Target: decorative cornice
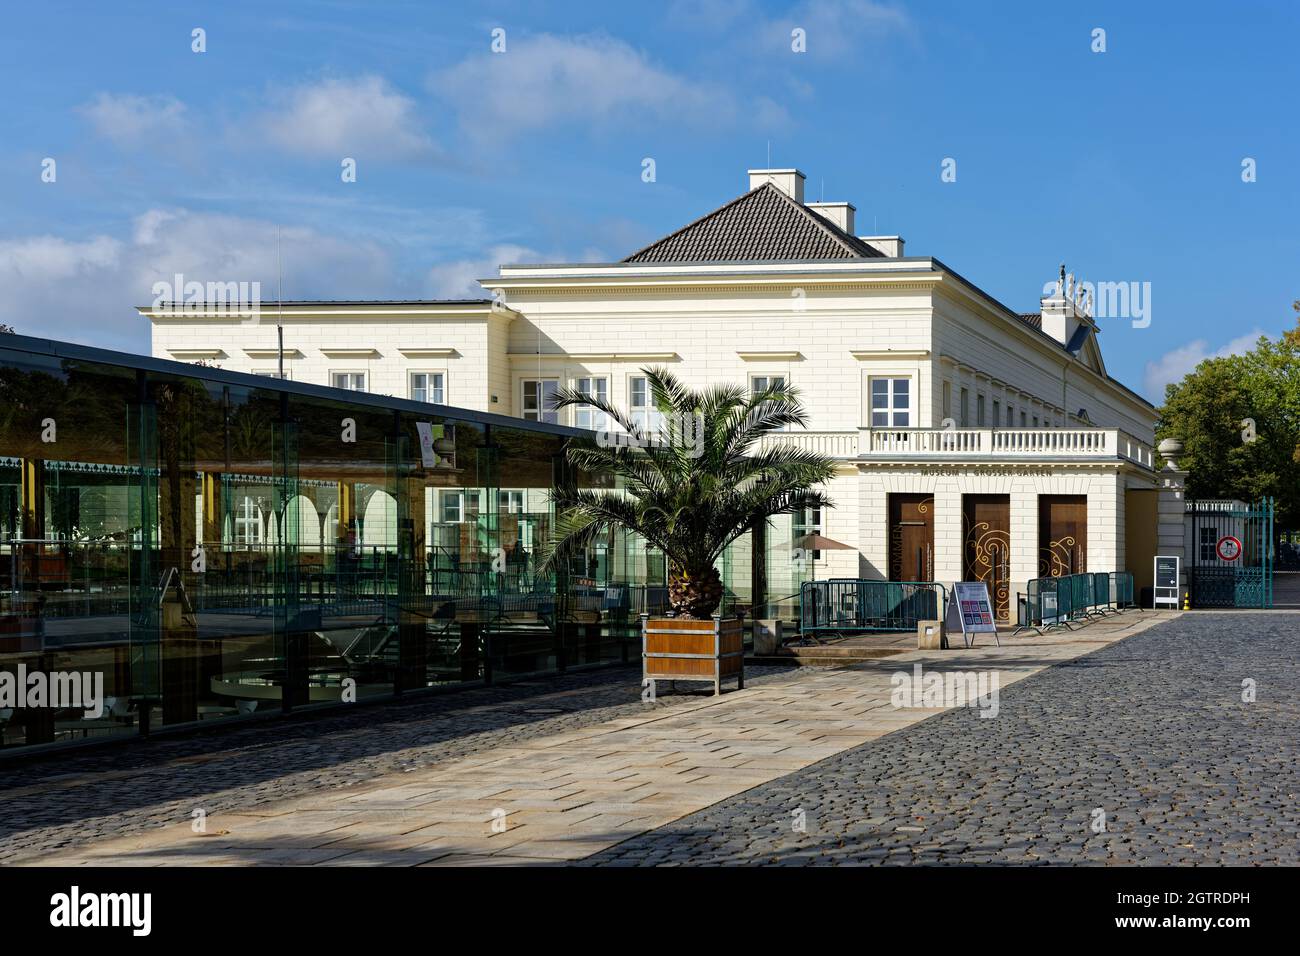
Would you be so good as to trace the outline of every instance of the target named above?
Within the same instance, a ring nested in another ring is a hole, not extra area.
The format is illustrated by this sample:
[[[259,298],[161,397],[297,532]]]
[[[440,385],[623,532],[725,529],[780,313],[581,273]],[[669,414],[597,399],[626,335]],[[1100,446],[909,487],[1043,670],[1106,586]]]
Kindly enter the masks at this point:
[[[168,353],[178,360],[211,359],[217,359],[229,357],[222,349],[180,348],[168,348]]]
[[[378,357],[380,353],[375,348],[329,347],[321,347],[320,352],[330,358],[341,358],[350,359]]]
[[[274,348],[246,348],[243,350],[248,357],[254,359],[273,359],[278,358],[280,353],[278,349]],[[301,350],[294,348],[285,348],[282,353],[286,359],[293,359],[302,358],[303,354]]]
[[[742,361],[800,361],[805,357],[798,350],[789,351],[738,351],[736,353]]]
[[[930,350],[904,350],[850,350],[850,354],[857,360],[900,359],[923,359],[930,355]]]
[[[398,351],[404,356],[408,358],[456,357],[461,354],[455,349],[451,348],[399,347]]]

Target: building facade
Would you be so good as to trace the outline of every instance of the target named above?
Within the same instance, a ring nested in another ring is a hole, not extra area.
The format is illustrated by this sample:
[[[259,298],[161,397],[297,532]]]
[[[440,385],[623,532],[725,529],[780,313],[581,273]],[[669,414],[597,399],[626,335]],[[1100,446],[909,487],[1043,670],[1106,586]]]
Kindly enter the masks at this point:
[[[792,595],[809,576],[933,581],[984,580],[1004,621],[1014,617],[1016,597],[1032,578],[1084,571],[1132,570],[1140,586],[1149,580],[1162,494],[1171,495],[1169,476],[1156,473],[1153,406],[1107,374],[1086,294],[1065,271],[1030,315],[1006,307],[935,257],[905,255],[901,236],[857,236],[851,202],[806,202],[798,169],[750,170],[747,192],[617,263],[506,265],[482,280],[484,299],[452,302],[291,302],[280,309],[285,377],[582,428],[604,427],[591,408],[552,409],[548,399],[562,384],[601,395],[650,416],[644,368],[664,365],[692,387],[728,380],[759,389],[776,379],[798,388],[810,414],[810,428],[768,436],[834,457],[839,472],[828,490],[836,507],[779,523],[766,533],[766,599]],[[277,374],[276,309],[264,305],[257,319],[164,304],[139,310],[152,321],[155,357],[209,362],[242,372]],[[843,543],[848,549],[803,555],[794,542],[812,530]],[[755,584],[746,571],[745,543],[732,555],[731,586],[742,597]],[[607,555],[609,575],[631,578],[634,570]]]

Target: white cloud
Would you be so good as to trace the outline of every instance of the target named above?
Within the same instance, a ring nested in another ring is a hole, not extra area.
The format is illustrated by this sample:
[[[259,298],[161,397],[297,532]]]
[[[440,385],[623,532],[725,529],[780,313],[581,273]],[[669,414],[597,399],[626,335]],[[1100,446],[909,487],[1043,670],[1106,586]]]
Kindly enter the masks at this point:
[[[730,122],[737,112],[734,100],[726,90],[670,73],[621,40],[603,36],[560,37],[544,34],[509,41],[506,52],[477,54],[431,77],[430,88],[453,105],[468,129],[480,131],[484,137],[501,137],[562,123],[599,123],[667,118],[676,122],[715,125]]]
[[[98,134],[125,148],[155,148],[158,141],[185,135],[188,127],[185,104],[171,95],[145,96],[102,92],[77,109],[91,124]]]
[[[550,261],[534,249],[509,243],[494,245],[486,249],[478,256],[441,263],[430,268],[427,274],[428,286],[431,295],[437,298],[472,298],[485,297],[489,294],[477,280],[493,276],[499,265],[529,262],[541,262]]]
[[[864,55],[864,46],[872,42],[902,36],[913,37],[917,34],[915,24],[903,8],[868,0],[807,0],[782,18],[767,22],[760,27],[766,46],[790,53],[791,31],[797,27],[805,31],[807,56],[830,59]]]
[[[428,294],[438,298],[467,298],[488,297],[491,293],[477,280],[493,278],[500,265],[529,263],[582,262],[606,262],[603,250],[595,247],[586,247],[577,255],[562,251],[540,252],[532,248],[512,243],[501,243],[486,248],[477,255],[434,265],[427,271],[426,282]]]
[[[335,158],[364,156],[403,159],[419,159],[437,154],[436,146],[421,127],[416,101],[392,88],[382,77],[370,75],[351,79],[327,79],[294,87],[272,95],[273,107],[262,114],[257,123],[271,143],[289,152],[305,155]]]
[[[125,238],[101,235],[82,240],[38,236],[0,240],[0,322],[14,326],[20,332],[148,353],[150,327],[132,308],[153,301],[152,285],[182,273],[188,282],[261,282],[263,306],[274,301],[276,286],[276,227],[267,221],[178,209],[152,210],[140,215],[124,228]],[[398,285],[388,249],[372,241],[355,241],[300,227],[283,228],[281,239],[285,298],[392,297]]]
[[[1264,332],[1257,328],[1232,340],[1217,350],[1211,351],[1205,339],[1198,339],[1166,353],[1159,358],[1146,364],[1144,378],[1144,389],[1148,398],[1158,403],[1163,402],[1166,384],[1179,381],[1204,360],[1249,352]]]

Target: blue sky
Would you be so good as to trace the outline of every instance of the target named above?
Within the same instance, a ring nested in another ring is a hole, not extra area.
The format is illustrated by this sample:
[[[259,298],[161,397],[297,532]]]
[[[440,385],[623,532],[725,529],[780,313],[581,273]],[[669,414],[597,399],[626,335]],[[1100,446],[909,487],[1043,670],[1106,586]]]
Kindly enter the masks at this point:
[[[1111,373],[1151,398],[1204,355],[1246,347],[1259,332],[1275,335],[1294,323],[1289,304],[1300,295],[1295,105],[1300,6],[1290,3],[1037,3],[701,0],[650,4],[373,2],[96,2],[7,5],[0,37],[0,319],[24,332],[147,352],[148,326],[130,307],[150,301],[152,283],[180,271],[193,280],[258,281],[274,295],[276,229],[281,230],[286,298],[458,296],[502,262],[614,260],[743,192],[750,166],[799,166],[811,197],[855,202],[859,233],[903,234],[909,255],[933,255],[1015,309],[1031,310],[1061,261],[1086,280],[1151,282],[1151,326],[1104,318],[1100,341]],[[356,159],[357,182],[341,182],[342,158]],[[957,160],[956,182],[940,181],[944,158]],[[206,30],[206,53],[192,52],[192,29]],[[807,52],[791,51],[792,29],[805,30]],[[1244,158],[1256,160],[1257,181],[1242,182]],[[1106,52],[1092,52],[1094,28],[1105,29]],[[505,29],[505,53],[490,50],[495,28]],[[655,159],[655,182],[641,181],[644,158]],[[55,159],[56,181],[41,181],[44,159]]]

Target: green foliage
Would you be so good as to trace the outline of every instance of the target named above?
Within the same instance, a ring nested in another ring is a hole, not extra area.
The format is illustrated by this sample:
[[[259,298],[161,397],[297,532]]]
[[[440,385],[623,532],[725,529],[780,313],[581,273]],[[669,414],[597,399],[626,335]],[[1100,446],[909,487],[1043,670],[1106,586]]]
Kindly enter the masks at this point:
[[[659,441],[621,408],[576,390],[562,389],[557,395],[556,406],[587,404],[599,410],[631,441],[627,444],[584,441],[571,444],[566,453],[569,464],[582,472],[615,476],[615,491],[559,487],[551,494],[558,514],[547,563],[551,564],[579,552],[610,527],[634,532],[665,554],[674,573],[689,580],[704,579],[730,543],[767,517],[834,505],[817,487],[833,477],[833,460],[786,445],[758,447],[765,432],[792,427],[806,427],[807,416],[795,389],[777,385],[754,395],[738,385],[716,385],[700,391],[688,389],[665,368],[645,369],[652,402],[669,424],[669,441]],[[700,429],[697,435],[682,425],[694,421]]]
[[[1300,326],[1275,340],[1262,336],[1253,350],[1243,355],[1206,359],[1180,382],[1168,385],[1156,436],[1182,439],[1187,449],[1181,466],[1188,471],[1187,496],[1205,498],[1219,497],[1255,501],[1267,495],[1276,498],[1278,526],[1282,528],[1300,528]]]

